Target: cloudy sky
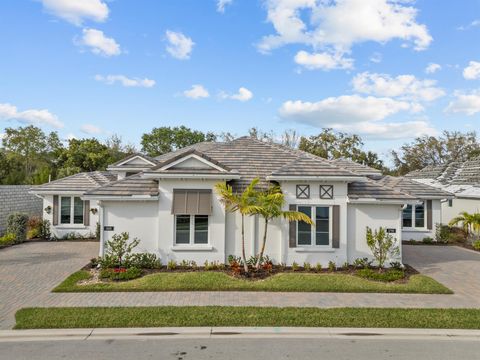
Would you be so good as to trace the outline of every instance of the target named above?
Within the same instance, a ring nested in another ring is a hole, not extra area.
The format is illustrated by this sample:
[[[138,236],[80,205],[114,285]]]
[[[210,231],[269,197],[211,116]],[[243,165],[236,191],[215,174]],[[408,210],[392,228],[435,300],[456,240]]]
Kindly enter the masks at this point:
[[[204,0],[5,0],[0,3],[0,134],[5,127],[35,124],[47,131],[56,130],[63,138],[96,136],[102,138],[116,132],[127,141],[138,144],[141,134],[156,126],[185,125],[199,130],[243,134],[251,127],[280,132],[285,129],[295,129],[305,135],[316,134],[323,126],[359,134],[366,140],[367,147],[383,153],[421,134],[435,134],[445,130],[479,130],[480,108],[480,0],[445,1],[431,0]]]

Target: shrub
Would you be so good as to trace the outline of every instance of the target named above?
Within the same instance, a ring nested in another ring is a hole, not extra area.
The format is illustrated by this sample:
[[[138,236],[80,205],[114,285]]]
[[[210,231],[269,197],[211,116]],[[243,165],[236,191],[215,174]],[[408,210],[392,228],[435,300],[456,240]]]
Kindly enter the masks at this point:
[[[358,258],[354,260],[353,264],[355,268],[369,268],[373,262],[370,260],[366,257],[362,258]]]
[[[434,240],[432,239],[434,238],[428,237],[424,237],[422,240],[423,243],[426,244],[432,244]]]
[[[170,270],[175,270],[177,268],[177,264],[175,260],[171,260],[169,261],[168,261],[167,265],[167,269]]]
[[[308,262],[304,262],[303,267],[305,272],[306,271],[308,272],[311,271],[311,264]]]
[[[350,265],[348,261],[345,261],[343,265],[342,266],[343,269],[345,270],[349,270]]]
[[[444,225],[437,223],[435,226],[435,239],[437,242],[444,243],[448,243],[449,239],[450,231],[450,227],[446,225]]]
[[[45,240],[51,240],[52,237],[51,232],[50,225],[50,221],[48,220],[43,220],[39,228],[39,233],[38,235],[40,239]]]
[[[465,243],[467,240],[468,236],[467,232],[463,229],[458,227],[450,227],[449,229],[450,231],[448,239],[449,244],[450,243]]]
[[[156,255],[151,253],[134,253],[136,254],[129,255],[125,257],[125,262],[128,267],[136,267],[142,269],[151,269],[160,268],[162,265],[160,259],[158,259]]]
[[[33,216],[28,219],[27,224],[27,239],[31,239],[39,237],[40,231],[40,229],[42,225],[42,219],[37,216]]]
[[[4,236],[0,237],[0,246],[5,246],[14,244],[16,239],[15,236],[15,234],[11,233],[6,233]]]
[[[131,267],[127,269],[123,268],[111,269],[102,269],[100,273],[100,277],[104,279],[107,278],[114,281],[122,281],[131,280],[139,277],[142,275],[142,271],[139,269],[135,267]]]
[[[15,234],[15,242],[23,242],[26,240],[27,230],[28,215],[23,213],[16,212],[9,215],[7,219],[7,233]]]
[[[395,240],[393,236],[385,231],[384,227],[381,227],[373,232],[371,228],[367,227],[366,230],[366,236],[367,244],[378,263],[379,267],[383,269],[384,264],[388,257],[393,257],[398,256],[400,250],[395,244]]]
[[[473,242],[472,245],[472,246],[475,250],[480,251],[480,240],[477,240]]]
[[[31,229],[27,230],[27,234],[26,237],[28,240],[38,238],[39,236],[39,230],[34,228],[35,229]]]
[[[390,262],[390,264],[391,268],[400,270],[401,269],[404,267],[402,266],[401,262],[395,261],[392,262]]]
[[[101,268],[104,269],[120,267],[121,265],[120,261],[119,261],[118,257],[112,255],[106,254],[104,256],[99,258],[98,260],[98,264],[100,264]]]
[[[112,236],[112,240],[107,241],[105,245],[106,247],[106,254],[112,256],[117,259],[120,266],[122,266],[124,261],[128,261],[134,248],[139,245],[140,239],[135,238],[129,243],[129,233],[125,232],[119,234],[115,234]]]
[[[242,260],[241,257],[238,257],[233,255],[229,255],[228,258],[228,262],[231,266],[232,264],[233,263],[242,264]]]
[[[317,262],[315,266],[315,270],[318,272],[321,272],[322,270],[322,266],[320,262]]]
[[[298,271],[300,268],[298,264],[299,263],[293,262],[292,265],[292,271]]]
[[[389,269],[384,272],[378,272],[368,268],[357,271],[357,275],[363,278],[369,279],[369,280],[389,282],[399,280],[404,278],[405,274],[403,270],[395,269]]]
[[[281,271],[285,271],[287,267],[287,264],[285,262],[281,262],[279,265],[279,267]]]
[[[192,270],[196,270],[198,269],[198,265],[197,265],[196,261],[191,260],[193,261],[190,262],[190,266]]]
[[[328,271],[330,272],[334,272],[336,270],[336,266],[335,262],[331,261],[329,261],[328,266]]]
[[[180,268],[184,269],[188,269],[190,265],[190,262],[187,260],[182,260],[179,266],[180,266]]]

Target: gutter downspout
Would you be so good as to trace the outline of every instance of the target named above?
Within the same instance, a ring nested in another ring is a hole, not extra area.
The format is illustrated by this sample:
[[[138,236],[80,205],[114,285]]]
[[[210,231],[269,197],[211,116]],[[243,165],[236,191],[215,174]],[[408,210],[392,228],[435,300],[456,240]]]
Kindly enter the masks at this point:
[[[99,207],[99,217],[100,235],[100,239],[99,256],[103,258],[104,252],[104,208],[103,203],[100,199],[97,203]]]

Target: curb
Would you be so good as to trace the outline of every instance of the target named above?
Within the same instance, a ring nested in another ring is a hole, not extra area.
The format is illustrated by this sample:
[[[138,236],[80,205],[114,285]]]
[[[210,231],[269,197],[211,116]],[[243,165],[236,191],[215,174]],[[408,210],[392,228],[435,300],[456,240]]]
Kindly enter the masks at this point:
[[[402,329],[380,328],[328,328],[274,327],[185,327],[179,328],[174,327],[170,328],[102,328],[80,329],[50,329],[28,330],[0,330],[0,342],[73,340],[142,339],[152,338],[157,339],[188,338],[299,338],[335,338],[340,339],[365,338],[402,339],[425,339],[448,340],[480,340],[480,330],[446,329]]]

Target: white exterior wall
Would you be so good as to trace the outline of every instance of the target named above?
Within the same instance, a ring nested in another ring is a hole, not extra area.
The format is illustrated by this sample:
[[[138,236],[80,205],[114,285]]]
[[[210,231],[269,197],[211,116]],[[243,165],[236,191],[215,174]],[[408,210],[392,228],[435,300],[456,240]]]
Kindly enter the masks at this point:
[[[159,250],[158,219],[158,211],[159,205],[158,201],[101,201],[102,210],[101,213],[103,217],[102,226],[102,238],[103,242],[111,239],[113,234],[119,234],[123,232],[128,232],[130,236],[130,240],[137,238],[141,241],[136,249],[135,247],[135,252],[148,252],[155,253],[158,257],[160,254]],[[114,226],[114,231],[104,231],[103,226]],[[102,252],[103,246],[101,246],[100,255]]]
[[[367,257],[373,260],[372,252],[367,245],[366,240],[366,227],[368,226],[374,230],[381,227],[395,229],[396,233],[392,234],[396,239],[401,250],[401,238],[402,234],[401,223],[401,215],[402,205],[362,204],[348,204],[348,260],[351,264],[355,259]],[[391,259],[397,261],[399,259]]]
[[[51,231],[52,235],[60,239],[68,234],[73,232],[82,236],[90,236],[95,237],[96,227],[99,218],[98,209],[98,205],[96,201],[90,201],[90,209],[96,208],[98,213],[94,214],[90,211],[89,212],[90,219],[89,226],[87,226],[80,224],[73,224],[69,225],[61,224],[59,220],[57,226],[53,226],[53,195],[43,195],[43,209],[49,206],[51,207],[51,211],[49,215],[43,210],[43,219],[49,221],[51,225]],[[61,196],[74,196],[81,197],[81,195],[75,195],[58,195]],[[60,217],[60,203],[59,208],[58,214]]]
[[[315,265],[318,261],[325,267],[329,261],[334,261],[340,267],[347,259],[347,184],[338,182],[284,182],[280,184],[285,195],[286,205],[285,210],[288,210],[288,205],[292,204],[303,205],[327,206],[340,205],[340,245],[338,249],[319,249],[314,246],[310,247],[301,247],[289,248],[289,222],[283,221],[279,224],[277,236],[281,236],[280,260],[290,266],[294,262],[302,265],[305,261]],[[296,199],[296,184],[310,184],[310,199]],[[334,193],[333,199],[320,199],[319,192],[319,186],[322,185],[333,185]]]
[[[435,225],[442,222],[442,209],[441,200],[434,199],[432,202],[432,229],[427,229],[427,218],[426,199],[425,202],[425,227],[421,229],[419,228],[404,228],[403,233],[402,240],[409,240],[422,241],[424,237],[429,237],[435,240]]]
[[[185,260],[191,260],[196,261],[198,265],[203,265],[205,260],[212,261],[218,261],[222,263],[226,262],[225,247],[225,211],[223,206],[218,199],[213,188],[219,180],[160,180],[159,185],[160,197],[159,195],[158,224],[159,241],[158,244],[162,261],[174,260],[178,262]],[[209,245],[184,245],[174,246],[175,221],[171,212],[173,196],[173,189],[212,189],[212,214],[209,218],[209,232],[208,230],[209,241]]]
[[[456,198],[452,200],[452,207],[448,206],[448,201],[446,201],[441,204],[442,214],[441,220],[442,224],[447,224],[455,217],[459,215],[459,213],[465,211],[469,213],[476,213],[480,212],[480,199],[460,198]]]

